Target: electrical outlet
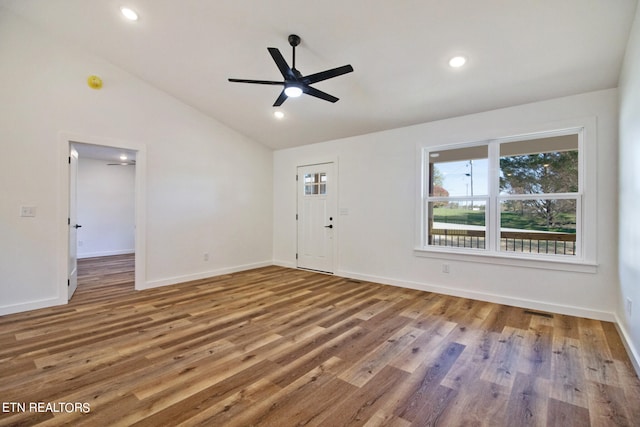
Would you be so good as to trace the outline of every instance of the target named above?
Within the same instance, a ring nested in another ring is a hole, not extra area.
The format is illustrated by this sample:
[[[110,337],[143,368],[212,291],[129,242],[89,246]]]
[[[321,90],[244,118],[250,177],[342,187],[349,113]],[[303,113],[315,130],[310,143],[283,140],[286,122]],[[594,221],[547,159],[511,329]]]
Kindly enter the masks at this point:
[[[629,317],[631,317],[632,313],[632,300],[629,298],[627,298],[626,301],[626,312]]]
[[[450,271],[449,266],[449,264],[442,264],[442,271],[443,273],[447,273],[447,275]]]
[[[203,261],[209,261],[209,253],[204,253],[203,256]]]

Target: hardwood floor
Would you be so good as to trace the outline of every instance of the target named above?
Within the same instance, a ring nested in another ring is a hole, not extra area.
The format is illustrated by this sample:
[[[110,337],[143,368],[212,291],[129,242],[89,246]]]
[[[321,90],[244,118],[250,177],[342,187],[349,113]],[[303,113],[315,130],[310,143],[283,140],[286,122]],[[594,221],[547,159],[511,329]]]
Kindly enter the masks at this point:
[[[78,290],[69,305],[0,317],[0,425],[109,425],[169,426],[188,425],[227,426],[511,426],[640,426],[640,385],[613,324],[563,315],[529,312],[523,309],[278,267],[269,267],[140,292],[133,291],[132,257],[121,256],[82,261]]]

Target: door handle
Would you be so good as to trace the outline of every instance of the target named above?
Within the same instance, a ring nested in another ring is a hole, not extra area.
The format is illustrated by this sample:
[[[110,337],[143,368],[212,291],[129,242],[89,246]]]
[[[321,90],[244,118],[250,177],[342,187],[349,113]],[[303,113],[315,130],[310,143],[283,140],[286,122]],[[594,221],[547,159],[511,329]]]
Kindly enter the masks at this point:
[[[326,228],[333,228],[333,227],[332,223],[331,225],[323,226]]]
[[[73,227],[77,229],[83,227],[81,225],[77,224],[76,223]]]

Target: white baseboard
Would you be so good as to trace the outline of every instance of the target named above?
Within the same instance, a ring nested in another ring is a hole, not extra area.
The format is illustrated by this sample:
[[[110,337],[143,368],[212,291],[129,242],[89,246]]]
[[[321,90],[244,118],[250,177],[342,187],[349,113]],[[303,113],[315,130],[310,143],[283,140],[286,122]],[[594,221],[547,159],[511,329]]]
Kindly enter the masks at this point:
[[[67,298],[60,298],[59,297],[33,301],[11,305],[0,306],[0,316],[5,315],[13,314],[23,312],[50,307],[54,306],[67,304]]]
[[[124,249],[120,250],[102,251],[96,252],[78,253],[78,259],[91,258],[95,257],[112,256],[117,255],[134,254],[136,249]]]
[[[136,289],[138,290],[149,289],[159,287],[177,284],[197,280],[238,272],[252,269],[274,265],[272,261],[264,261],[261,262],[235,266],[222,268],[198,273],[156,280],[146,282],[142,287]]]
[[[539,301],[510,297],[488,293],[478,292],[423,283],[399,280],[390,278],[375,276],[344,271],[338,271],[336,275],[354,279],[413,289],[478,300],[542,311],[588,318],[599,320],[615,322],[616,320],[614,313],[586,309],[572,306],[555,304]]]
[[[629,334],[620,318],[616,315],[616,319],[615,324],[618,331],[622,339],[623,344],[636,371],[636,373],[640,378],[640,351],[634,346]]]
[[[272,263],[272,265],[288,268],[297,268],[297,266],[295,262],[284,261],[280,260],[273,260]]]

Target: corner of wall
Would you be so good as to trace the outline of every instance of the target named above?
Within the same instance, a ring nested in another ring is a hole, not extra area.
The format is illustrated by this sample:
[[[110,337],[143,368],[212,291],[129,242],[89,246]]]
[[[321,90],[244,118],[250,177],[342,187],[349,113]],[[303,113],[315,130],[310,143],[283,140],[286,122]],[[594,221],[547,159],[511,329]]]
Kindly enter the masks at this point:
[[[638,377],[640,377],[640,351],[634,346],[633,342],[630,338],[630,336],[623,323],[616,313],[616,319],[615,324],[624,346],[632,363]]]

